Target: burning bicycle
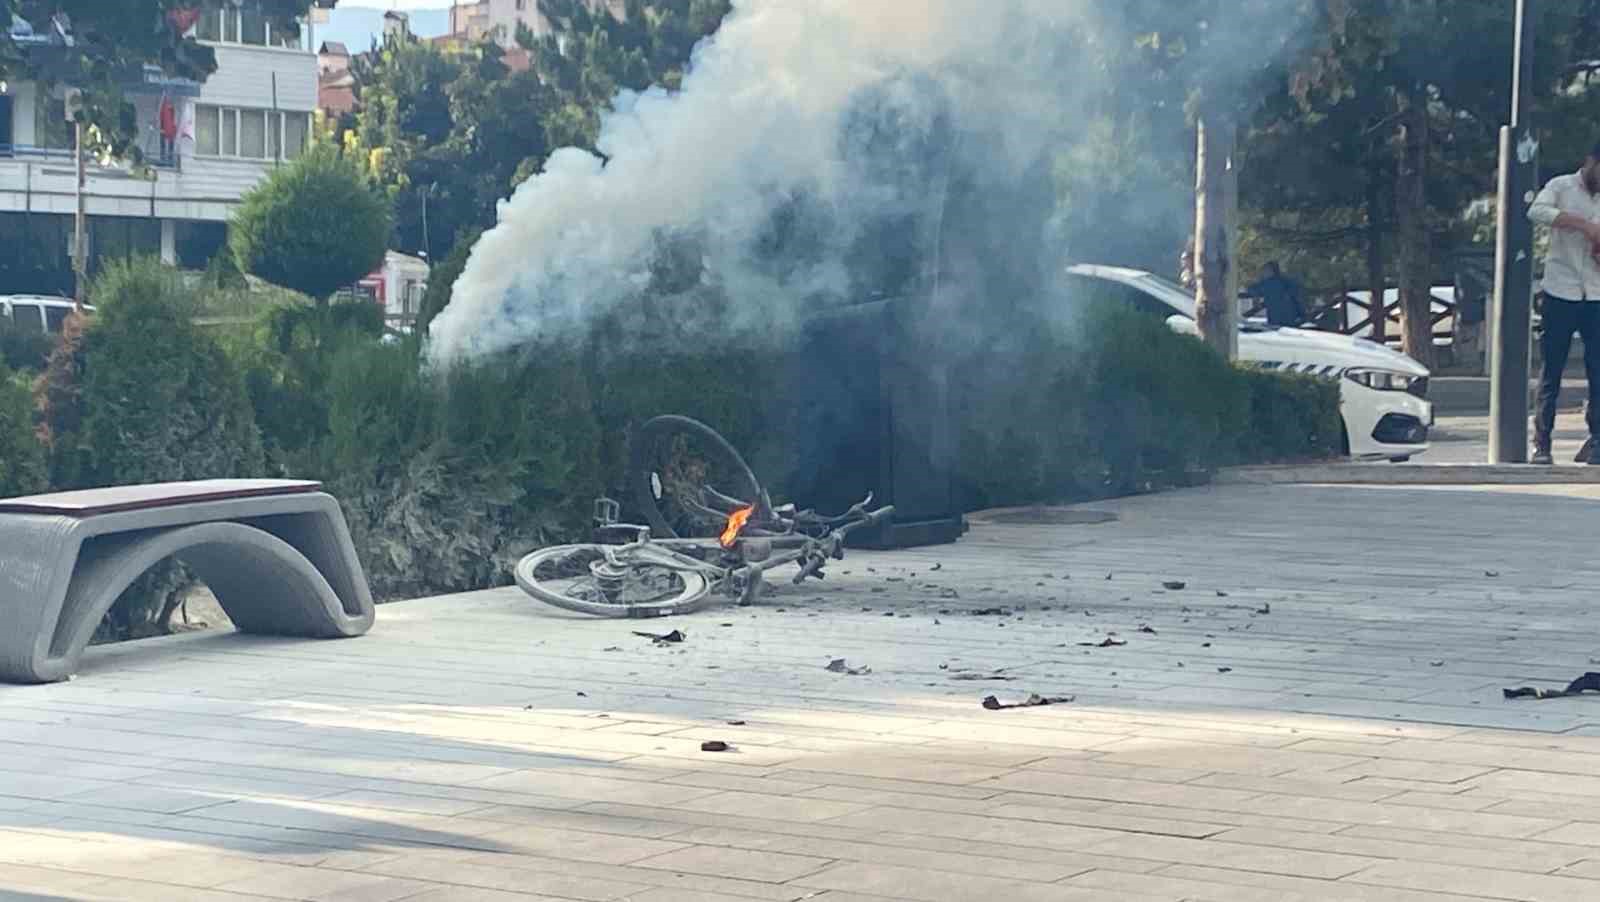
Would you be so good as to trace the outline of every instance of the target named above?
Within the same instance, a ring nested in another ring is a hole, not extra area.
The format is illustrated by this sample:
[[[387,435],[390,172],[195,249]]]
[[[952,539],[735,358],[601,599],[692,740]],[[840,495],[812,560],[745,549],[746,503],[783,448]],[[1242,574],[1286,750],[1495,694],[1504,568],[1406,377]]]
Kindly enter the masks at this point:
[[[791,563],[799,566],[793,582],[822,577],[827,560],[843,559],[845,540],[851,532],[885,522],[894,512],[890,505],[870,511],[871,496],[835,518],[795,509],[793,505],[776,507],[738,451],[710,427],[688,417],[662,416],[645,423],[634,440],[629,463],[629,485],[649,525],[619,523],[620,505],[612,499],[597,499],[595,517],[598,534],[623,540],[621,544],[588,543],[545,548],[522,559],[515,568],[516,583],[534,598],[564,609],[606,617],[650,618],[692,612],[709,604],[718,596],[736,599],[741,606],[756,603],[763,589],[765,573]]]

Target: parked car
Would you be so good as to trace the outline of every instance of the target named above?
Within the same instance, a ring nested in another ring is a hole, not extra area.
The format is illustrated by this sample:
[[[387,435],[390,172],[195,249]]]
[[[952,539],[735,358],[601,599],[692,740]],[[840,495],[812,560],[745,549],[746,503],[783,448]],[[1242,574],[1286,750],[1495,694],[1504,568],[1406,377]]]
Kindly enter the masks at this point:
[[[1302,373],[1339,380],[1346,453],[1360,459],[1403,461],[1428,450],[1428,432],[1434,422],[1433,406],[1428,400],[1430,371],[1410,357],[1372,341],[1334,333],[1295,328],[1279,328],[1248,320],[1240,325],[1239,359],[1267,370]],[[1194,294],[1171,281],[1141,270],[1086,264],[1067,268],[1068,279],[1085,281],[1102,293],[1107,291],[1136,309],[1163,318],[1174,331],[1196,335]]]
[[[65,321],[76,305],[73,300],[59,297],[35,295],[0,295],[0,318],[4,318],[10,327],[22,333],[48,334],[60,334]],[[85,310],[94,309],[86,305]]]

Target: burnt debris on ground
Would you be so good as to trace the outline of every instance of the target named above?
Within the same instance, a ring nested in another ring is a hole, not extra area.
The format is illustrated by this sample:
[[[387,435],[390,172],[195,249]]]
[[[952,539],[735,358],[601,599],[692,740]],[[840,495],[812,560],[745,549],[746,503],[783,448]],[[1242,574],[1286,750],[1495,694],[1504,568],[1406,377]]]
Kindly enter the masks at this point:
[[[1504,698],[1509,699],[1529,698],[1538,700],[1576,696],[1588,692],[1600,692],[1600,672],[1587,672],[1570,683],[1563,689],[1555,689],[1531,687],[1508,688],[1503,690]]]
[[[982,707],[991,711],[1065,704],[1075,701],[1075,696],[1070,695],[1045,697],[1034,692],[1022,701],[1014,703],[1003,703],[995,696],[987,696],[981,702]]]

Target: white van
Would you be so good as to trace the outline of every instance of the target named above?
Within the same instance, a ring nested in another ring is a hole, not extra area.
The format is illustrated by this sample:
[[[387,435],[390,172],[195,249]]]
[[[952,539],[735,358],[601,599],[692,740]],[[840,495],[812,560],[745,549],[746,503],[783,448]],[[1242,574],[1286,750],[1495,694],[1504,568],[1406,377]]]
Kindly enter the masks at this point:
[[[62,331],[64,322],[74,309],[75,303],[70,299],[53,296],[31,295],[0,295],[0,318],[7,321],[6,325],[21,332],[39,334],[47,333],[58,334]],[[86,306],[86,310],[94,309]]]

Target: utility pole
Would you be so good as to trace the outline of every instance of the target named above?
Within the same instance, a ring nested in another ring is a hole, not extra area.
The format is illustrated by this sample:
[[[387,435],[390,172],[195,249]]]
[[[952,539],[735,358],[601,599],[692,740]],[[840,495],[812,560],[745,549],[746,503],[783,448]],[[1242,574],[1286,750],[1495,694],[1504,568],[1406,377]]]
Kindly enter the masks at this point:
[[[1494,305],[1494,340],[1491,350],[1491,406],[1490,463],[1526,463],[1528,459],[1529,373],[1533,267],[1533,225],[1526,214],[1537,189],[1538,141],[1534,131],[1531,104],[1533,61],[1533,0],[1516,0],[1516,44],[1510,125],[1501,128]]]
[[[86,162],[84,150],[84,127],[81,120],[75,120],[76,192],[76,206],[74,236],[75,309],[79,314],[83,312],[87,278],[86,199]]]

